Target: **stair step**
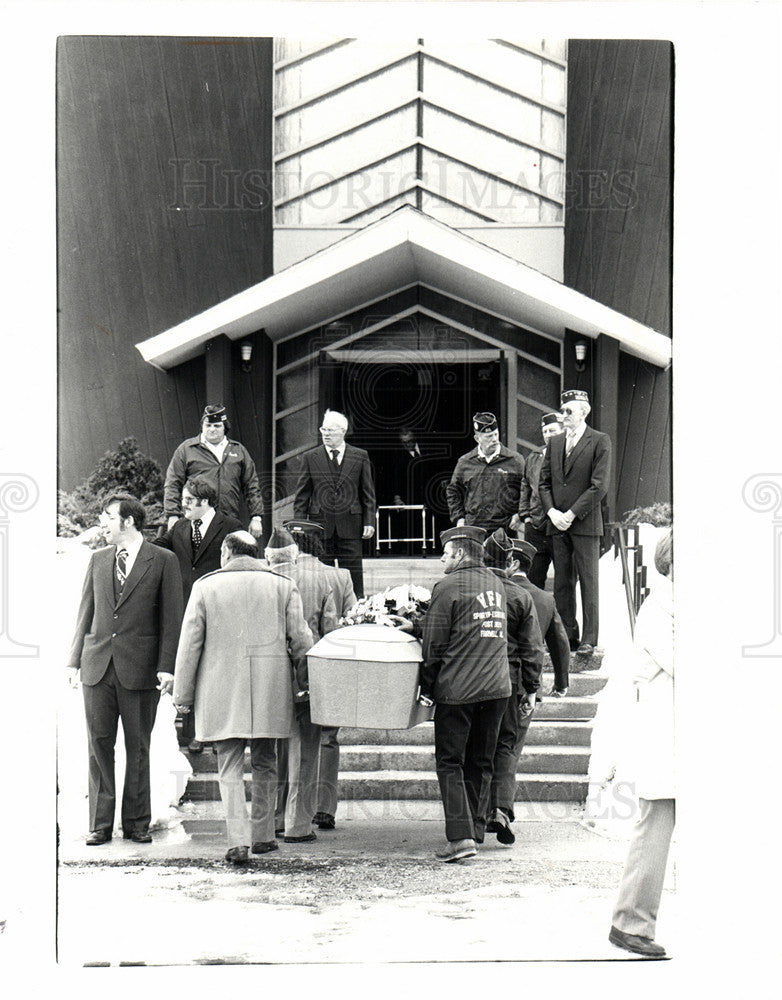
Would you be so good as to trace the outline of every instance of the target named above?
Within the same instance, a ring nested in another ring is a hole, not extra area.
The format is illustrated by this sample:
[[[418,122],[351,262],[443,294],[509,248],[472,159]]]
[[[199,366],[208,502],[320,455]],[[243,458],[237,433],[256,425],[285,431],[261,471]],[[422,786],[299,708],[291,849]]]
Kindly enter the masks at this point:
[[[342,747],[355,745],[392,746],[434,745],[434,732],[433,723],[424,723],[408,730],[389,730],[344,728],[339,731],[339,742]],[[547,745],[590,746],[593,721],[571,720],[547,720],[534,717],[527,734],[526,746]]]
[[[429,746],[389,747],[351,746],[343,748],[340,759],[341,772],[391,771],[435,771],[434,748]],[[587,774],[590,751],[587,747],[547,747],[543,748],[524,748],[518,770],[533,773],[550,772],[580,774]]]
[[[435,800],[440,798],[439,784],[435,774],[426,772],[405,771],[385,772],[346,772],[341,774],[339,783],[340,797],[343,801],[354,800],[418,799]],[[539,774],[519,773],[516,797],[519,801],[584,801],[587,795],[588,783],[587,777],[569,774]]]

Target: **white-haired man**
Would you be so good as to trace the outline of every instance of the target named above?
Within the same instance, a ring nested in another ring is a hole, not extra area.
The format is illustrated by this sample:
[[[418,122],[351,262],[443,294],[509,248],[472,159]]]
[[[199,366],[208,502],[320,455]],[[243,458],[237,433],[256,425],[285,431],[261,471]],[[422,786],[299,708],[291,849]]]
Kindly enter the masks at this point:
[[[585,420],[590,411],[588,394],[583,390],[567,390],[561,394],[561,413],[565,433],[550,439],[545,454],[539,482],[539,496],[549,521],[547,532],[552,538],[555,576],[554,585],[555,601],[572,646],[576,646],[577,656],[590,657],[598,640],[599,616],[598,568],[600,539],[604,531],[601,502],[606,495],[610,479],[611,443],[609,436],[587,426]],[[580,584],[583,618],[580,646],[576,611],[575,588],[576,574]]]
[[[307,520],[322,524],[324,531],[324,562],[332,566],[337,559],[341,568],[349,569],[357,597],[363,597],[362,541],[374,535],[375,512],[376,508],[373,475],[368,453],[345,442],[348,425],[347,417],[337,411],[326,410],[321,428],[322,445],[305,452],[301,459],[301,468],[294,499],[294,517],[298,520]]]

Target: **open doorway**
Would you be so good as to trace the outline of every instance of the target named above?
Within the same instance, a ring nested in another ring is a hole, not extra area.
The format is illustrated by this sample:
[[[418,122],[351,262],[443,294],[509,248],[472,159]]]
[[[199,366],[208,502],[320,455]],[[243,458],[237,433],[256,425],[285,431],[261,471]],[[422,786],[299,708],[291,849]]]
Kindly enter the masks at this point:
[[[501,351],[495,350],[457,352],[417,352],[413,351],[363,352],[323,352],[320,369],[320,414],[328,407],[343,411],[351,422],[347,441],[368,451],[373,464],[378,506],[392,505],[399,500],[407,504],[423,504],[435,517],[435,536],[450,525],[445,490],[459,456],[475,447],[471,415],[486,409],[496,413],[504,438],[504,416]],[[405,431],[408,448],[399,438]],[[397,546],[392,551],[402,552],[405,547]],[[412,438],[416,448],[409,447]]]

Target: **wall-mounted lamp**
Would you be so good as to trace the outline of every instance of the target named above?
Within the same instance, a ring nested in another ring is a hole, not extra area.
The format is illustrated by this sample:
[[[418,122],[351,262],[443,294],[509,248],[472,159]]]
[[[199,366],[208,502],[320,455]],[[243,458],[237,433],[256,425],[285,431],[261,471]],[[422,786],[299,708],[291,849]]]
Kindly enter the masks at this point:
[[[251,361],[253,346],[251,342],[243,342],[240,347],[242,366],[242,371],[247,372],[251,372]]]
[[[582,340],[575,343],[574,349],[576,362],[575,366],[575,370],[580,373],[585,370],[585,363],[587,352],[587,345],[585,341]]]

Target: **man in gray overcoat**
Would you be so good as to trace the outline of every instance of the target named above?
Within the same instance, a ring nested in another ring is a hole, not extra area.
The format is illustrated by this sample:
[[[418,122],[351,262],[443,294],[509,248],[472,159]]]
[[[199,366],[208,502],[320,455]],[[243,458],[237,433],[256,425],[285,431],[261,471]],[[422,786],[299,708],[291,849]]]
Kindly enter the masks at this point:
[[[306,688],[306,654],[314,642],[304,616],[300,594],[294,582],[269,570],[260,561],[256,540],[246,531],[237,531],[225,537],[221,552],[221,569],[196,580],[186,609],[176,661],[173,700],[178,711],[194,711],[196,739],[215,743],[221,797],[226,813],[229,848],[225,860],[239,865],[247,861],[249,847],[257,854],[276,850],[274,820],[277,779],[276,772],[275,739],[289,739],[294,729],[294,692]],[[248,820],[243,779],[245,748],[249,740],[252,776],[252,819]]]

